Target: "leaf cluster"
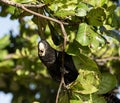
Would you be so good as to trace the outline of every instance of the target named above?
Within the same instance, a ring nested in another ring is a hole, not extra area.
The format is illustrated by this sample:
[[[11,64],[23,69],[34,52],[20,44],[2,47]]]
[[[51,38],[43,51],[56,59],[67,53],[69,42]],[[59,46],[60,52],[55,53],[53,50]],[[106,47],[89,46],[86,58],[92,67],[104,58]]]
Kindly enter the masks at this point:
[[[10,0],[13,2],[29,5],[28,8],[33,11],[52,18],[59,20],[64,24],[67,34],[68,38],[68,42],[65,51],[70,55],[72,55],[74,63],[79,72],[79,75],[76,81],[69,85],[69,90],[62,89],[59,99],[59,103],[107,103],[103,95],[109,92],[113,89],[120,84],[120,77],[119,79],[120,71],[119,69],[120,65],[120,36],[118,31],[120,30],[120,7],[112,1],[108,0],[45,0]],[[58,50],[62,50],[61,47],[64,37],[61,31],[60,25],[56,23],[34,15],[24,11],[22,9],[0,3],[1,8],[0,15],[2,17],[6,17],[9,13],[11,16],[11,20],[18,19],[19,21],[19,26],[20,30],[18,35],[14,37],[12,34],[6,35],[0,39],[0,90],[13,93],[13,103],[31,103],[36,101],[40,103],[54,103],[55,101],[56,93],[58,88],[58,84],[52,80],[47,72],[46,68],[41,62],[38,58],[37,48],[37,44],[39,39],[46,39],[54,49]],[[31,5],[40,5],[42,4],[46,4],[46,6],[39,8],[30,6]],[[25,19],[26,17],[31,19]]]

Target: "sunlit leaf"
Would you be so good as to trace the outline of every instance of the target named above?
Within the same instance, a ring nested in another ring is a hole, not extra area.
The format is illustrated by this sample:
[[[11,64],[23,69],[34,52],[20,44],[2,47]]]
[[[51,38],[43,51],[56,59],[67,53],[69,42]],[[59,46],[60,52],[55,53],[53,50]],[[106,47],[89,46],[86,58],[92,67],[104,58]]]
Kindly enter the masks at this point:
[[[119,57],[120,55],[120,48],[119,46],[118,51]]]
[[[67,16],[70,16],[75,15],[75,11],[71,10],[59,10],[61,11],[57,11],[55,14],[55,16],[61,17],[64,18]]]
[[[0,50],[0,60],[4,59],[7,55],[8,54],[7,50]]]
[[[70,100],[70,103],[84,103],[82,101],[78,100]]]
[[[105,44],[106,40],[100,35],[98,34],[90,28],[90,26],[84,23],[81,23],[79,26],[78,32],[76,37],[76,41],[77,41],[83,46],[89,46],[93,48],[91,49],[96,49],[101,46],[101,47]]]
[[[30,42],[34,44],[36,44],[36,39],[38,39],[38,35],[34,35],[30,37]]]
[[[15,10],[15,7],[11,6],[10,5],[7,9],[8,12],[12,14],[14,14]]]
[[[89,30],[90,30],[89,26],[85,23],[81,23],[79,26],[78,32],[76,38],[76,39],[81,45],[86,46],[90,44],[90,35]]]
[[[10,40],[9,39],[10,35],[5,35],[4,37],[0,38],[0,49],[2,49],[9,45],[10,44]]]
[[[79,3],[77,8],[76,11],[76,15],[82,17],[82,16],[86,16],[88,10],[88,6],[87,5],[83,3]]]
[[[15,2],[20,3],[26,3],[27,4],[28,3],[32,3],[36,1],[37,0],[14,0]]]
[[[106,41],[103,37],[97,34],[96,33],[93,37],[92,42],[91,40],[91,45],[92,49],[98,49],[98,47],[101,47],[105,45]]]
[[[97,7],[102,6],[108,2],[108,0],[85,0],[85,2],[90,4],[94,6],[99,6]]]
[[[14,65],[14,62],[11,60],[5,60],[1,62],[0,63],[0,67],[7,67],[5,66],[9,67]],[[3,69],[3,71],[4,71],[4,70]]]
[[[120,7],[118,6],[116,11],[116,15],[119,16],[120,16]]]

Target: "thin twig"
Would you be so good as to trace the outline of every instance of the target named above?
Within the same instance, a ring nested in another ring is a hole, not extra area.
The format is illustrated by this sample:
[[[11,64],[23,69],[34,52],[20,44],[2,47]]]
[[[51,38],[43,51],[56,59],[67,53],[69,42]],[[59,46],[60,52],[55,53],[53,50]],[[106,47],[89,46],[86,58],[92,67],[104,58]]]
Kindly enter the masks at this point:
[[[64,56],[65,48],[67,40],[66,35],[67,35],[63,26],[62,24],[61,27],[61,28],[64,33],[63,32],[64,37],[64,41],[62,51],[62,66],[60,72],[61,70],[61,81],[59,85],[59,86],[56,98],[56,103],[58,103],[60,92],[63,85],[65,87],[66,86],[64,80],[65,69],[64,66]]]
[[[56,102],[54,103],[58,103],[59,97],[61,90],[64,80],[64,76],[65,75],[61,76],[61,81],[59,85],[59,86],[56,97]]]
[[[14,54],[12,53],[13,54],[8,54],[8,55],[4,57],[4,61],[5,60],[13,59]]]
[[[65,30],[64,25],[60,25],[61,27],[62,33],[63,31],[64,40],[63,51],[65,49],[67,41],[68,41],[67,38],[68,40],[67,35],[67,34]]]
[[[95,59],[95,61],[100,62],[105,62],[111,60],[120,60],[120,59],[119,55],[118,57],[110,57],[98,59]]]
[[[110,57],[97,59],[93,59],[97,62],[98,65],[104,65],[107,61],[116,60],[120,60],[120,59],[119,55],[118,57]]]

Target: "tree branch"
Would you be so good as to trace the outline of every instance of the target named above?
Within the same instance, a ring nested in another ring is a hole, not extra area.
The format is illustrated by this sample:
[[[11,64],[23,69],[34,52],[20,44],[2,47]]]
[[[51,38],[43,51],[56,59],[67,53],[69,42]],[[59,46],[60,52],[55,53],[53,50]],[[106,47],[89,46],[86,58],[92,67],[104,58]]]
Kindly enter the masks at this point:
[[[21,4],[25,7],[30,8],[41,8],[47,5],[45,4],[34,5],[26,4]]]
[[[17,7],[23,9],[23,10],[32,14],[40,17],[57,23],[60,25],[64,38],[64,42],[63,49],[65,49],[67,38],[67,34],[64,27],[63,22],[60,21],[56,19],[43,15],[38,13],[26,8],[24,5],[24,4],[17,3],[6,0],[1,0],[1,2],[5,3],[5,4]],[[26,6],[27,6],[27,5],[26,4]]]
[[[6,0],[0,0],[6,4],[10,5],[15,6],[15,4],[19,5],[23,5],[24,7],[33,8],[40,8],[46,6],[46,4],[33,5],[31,4],[24,4],[16,3]]]
[[[103,65],[108,61],[113,60],[120,60],[120,57],[109,57],[105,58],[96,59],[94,60],[98,63],[96,64]]]
[[[97,62],[105,62],[111,60],[120,60],[120,57],[108,57],[106,58],[96,59]]]
[[[59,85],[59,86],[56,97],[56,102],[54,103],[58,103],[59,99],[59,97],[62,86],[64,82],[64,75],[62,73],[61,77],[61,81]]]
[[[30,4],[24,4],[16,3],[6,0],[0,0],[6,4],[10,5],[15,6],[15,4],[19,5],[17,4],[22,5],[25,7],[32,8],[41,8],[47,5],[45,4],[34,5]]]

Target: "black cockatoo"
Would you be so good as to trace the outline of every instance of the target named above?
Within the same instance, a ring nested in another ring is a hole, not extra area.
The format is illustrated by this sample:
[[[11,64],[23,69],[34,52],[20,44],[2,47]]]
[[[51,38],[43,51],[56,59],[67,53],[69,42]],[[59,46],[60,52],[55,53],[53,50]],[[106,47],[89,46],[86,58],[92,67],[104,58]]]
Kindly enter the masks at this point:
[[[47,68],[49,73],[54,80],[59,81],[61,80],[61,75],[62,59],[62,52],[58,51],[57,51],[50,46],[46,40],[41,40],[38,44],[38,53],[39,57],[42,62]],[[75,81],[78,75],[78,73],[77,69],[76,69],[72,59],[72,56],[71,56],[66,53],[64,53],[64,66],[65,70],[64,77],[64,81],[66,85],[74,81],[74,79]]]

